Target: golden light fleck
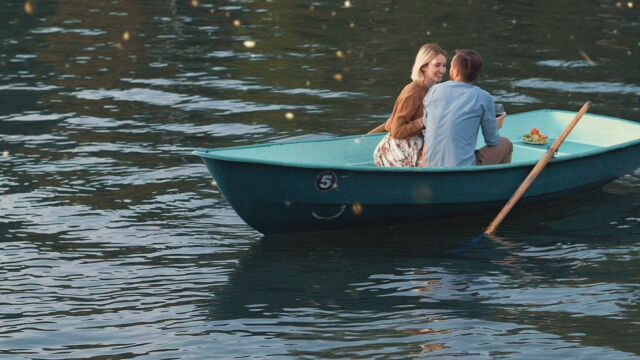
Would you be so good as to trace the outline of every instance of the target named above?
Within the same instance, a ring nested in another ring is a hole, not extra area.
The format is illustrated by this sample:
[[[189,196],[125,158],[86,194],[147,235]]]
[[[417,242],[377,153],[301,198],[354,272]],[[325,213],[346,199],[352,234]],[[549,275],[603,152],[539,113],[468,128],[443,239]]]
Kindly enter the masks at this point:
[[[631,1],[630,0],[627,4],[627,7],[631,9],[632,8],[634,7],[634,3]]]
[[[355,27],[355,23],[354,22],[350,22],[350,28],[354,28]]]
[[[342,82],[343,80],[343,75],[339,73],[335,73],[337,74],[334,74],[333,79],[338,82]]]
[[[118,42],[118,43],[115,44],[116,48],[121,49],[123,49],[123,45],[122,44]],[[65,67],[70,67],[68,66],[70,65],[66,64],[67,66]]]
[[[25,13],[29,15],[33,14],[34,8],[30,1],[26,1],[24,5],[24,9]]]
[[[8,158],[9,156],[9,151],[5,151],[7,150],[3,151],[2,155],[4,158]]]
[[[314,11],[315,9],[314,5],[312,5],[309,7],[309,11]]]
[[[307,87],[311,85],[311,83],[308,79],[305,83],[305,84]],[[640,46],[640,43],[639,44]]]
[[[344,54],[341,50],[337,50],[336,53],[335,52],[337,58],[344,58]]]
[[[125,41],[129,41],[131,37],[131,35],[129,31],[125,31],[122,36],[123,40]]]
[[[354,215],[359,216],[362,214],[363,208],[361,204],[359,203],[354,203],[352,206],[352,210],[354,214]]]
[[[255,47],[256,46],[256,42],[252,40],[247,40],[243,42],[243,44],[245,47],[250,49]]]
[[[286,112],[285,115],[285,119],[289,120],[293,120],[295,117],[294,113],[292,112]]]
[[[239,28],[241,25],[241,21],[239,19],[235,19],[233,22],[233,26],[237,28]]]
[[[334,11],[332,11],[331,15],[335,17],[336,16],[336,12]]]
[[[210,9],[210,13],[213,14],[215,13],[215,9]]]
[[[352,6],[351,1],[347,0],[344,3],[344,7],[346,8],[350,8]]]
[[[216,181],[214,180],[212,180],[211,183],[212,186],[217,187],[218,185]]]
[[[412,197],[416,203],[426,203],[433,199],[433,194],[429,186],[426,185],[422,185],[414,190]]]
[[[231,14],[230,12],[226,12],[225,15],[226,18],[230,18]]]
[[[427,344],[425,345],[420,345],[421,349],[422,349],[421,353],[429,353],[441,350],[448,349],[449,347],[445,345],[441,344]]]
[[[200,3],[199,0],[191,0],[191,6],[195,7],[199,7]]]
[[[618,8],[622,8],[623,6],[622,2],[616,2],[615,6]]]
[[[427,329],[423,329],[417,330],[418,329],[412,330],[403,330],[402,333],[408,335],[433,335],[443,333],[440,331],[436,331],[432,329],[426,328]]]
[[[595,63],[589,56],[585,51],[581,50],[579,50],[579,52],[586,62],[590,65],[594,65]]]

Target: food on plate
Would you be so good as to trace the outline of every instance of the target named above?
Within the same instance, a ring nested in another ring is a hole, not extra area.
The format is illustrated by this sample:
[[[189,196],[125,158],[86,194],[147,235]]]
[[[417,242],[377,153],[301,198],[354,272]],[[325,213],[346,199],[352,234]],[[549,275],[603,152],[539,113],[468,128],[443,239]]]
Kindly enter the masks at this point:
[[[540,132],[540,130],[536,128],[532,128],[529,134],[527,134],[523,135],[522,140],[523,142],[533,144],[538,144],[540,145],[548,143],[549,139],[548,136],[547,136]]]

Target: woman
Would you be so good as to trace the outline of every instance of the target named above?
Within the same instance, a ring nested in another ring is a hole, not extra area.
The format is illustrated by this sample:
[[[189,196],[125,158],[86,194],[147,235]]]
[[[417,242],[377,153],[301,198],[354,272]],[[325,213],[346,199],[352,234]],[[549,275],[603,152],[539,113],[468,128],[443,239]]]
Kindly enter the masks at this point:
[[[404,87],[397,99],[390,118],[384,123],[367,134],[372,134],[387,131],[389,132],[380,142],[374,150],[374,161],[376,166],[387,167],[419,167],[423,144],[423,101],[430,87],[441,81],[446,71],[446,52],[438,44],[430,43],[422,46],[416,56],[411,75],[412,82]]]

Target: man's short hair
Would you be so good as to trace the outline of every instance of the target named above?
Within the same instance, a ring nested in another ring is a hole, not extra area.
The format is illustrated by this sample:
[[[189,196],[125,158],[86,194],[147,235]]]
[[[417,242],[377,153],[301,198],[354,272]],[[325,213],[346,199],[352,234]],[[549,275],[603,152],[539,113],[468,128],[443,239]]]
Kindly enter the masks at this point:
[[[479,53],[474,50],[470,50],[464,49],[462,50],[456,50],[456,53],[452,61],[451,67],[455,67],[465,81],[470,83],[476,81],[480,74],[483,65],[483,61]]]

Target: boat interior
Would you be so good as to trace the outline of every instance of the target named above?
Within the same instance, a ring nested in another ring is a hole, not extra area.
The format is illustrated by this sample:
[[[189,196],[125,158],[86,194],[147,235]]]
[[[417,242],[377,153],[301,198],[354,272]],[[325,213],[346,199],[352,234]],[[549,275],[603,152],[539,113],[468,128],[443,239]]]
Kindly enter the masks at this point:
[[[205,156],[214,158],[263,163],[275,163],[296,166],[364,167],[368,168],[375,167],[372,156],[374,148],[384,135],[371,135],[369,136],[351,136],[327,139],[274,143],[262,145],[208,150]],[[514,145],[512,164],[536,162],[541,158],[574,117],[576,113],[556,110],[537,110],[508,116],[500,134],[511,140]],[[640,124],[625,120],[587,113],[577,125],[561,147],[556,157],[560,157],[598,152],[610,147],[640,140]],[[529,134],[532,128],[536,128],[549,137],[548,144],[527,144],[522,139],[523,135]],[[484,141],[480,132],[477,148],[484,146]]]

